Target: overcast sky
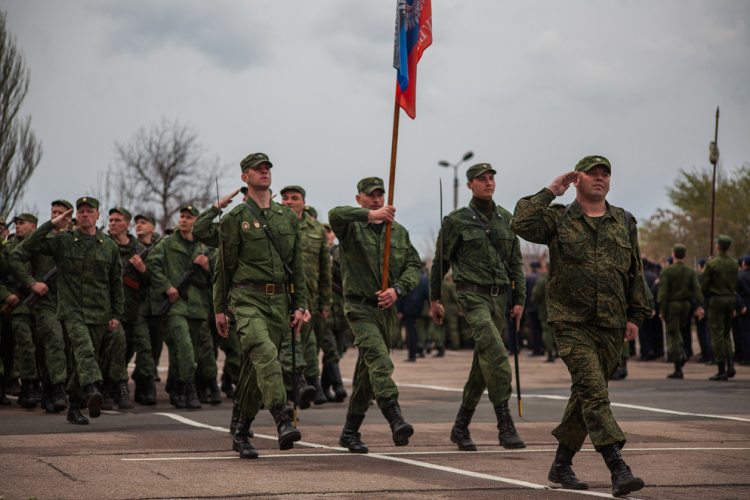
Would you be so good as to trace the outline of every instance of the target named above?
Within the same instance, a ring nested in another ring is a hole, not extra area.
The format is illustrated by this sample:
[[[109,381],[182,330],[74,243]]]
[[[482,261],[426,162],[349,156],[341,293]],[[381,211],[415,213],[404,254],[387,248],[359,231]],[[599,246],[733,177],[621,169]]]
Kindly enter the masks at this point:
[[[93,191],[99,175],[115,162],[114,142],[127,142],[138,129],[169,119],[193,126],[206,149],[228,167],[221,191],[239,187],[239,161],[249,153],[264,151],[273,161],[273,189],[296,183],[307,189],[307,203],[316,207],[325,221],[332,206],[355,203],[356,182],[372,174],[388,179],[396,73],[392,66],[396,0],[236,1],[225,0],[77,1],[3,1],[8,29],[15,35],[31,72],[31,87],[22,112],[32,115],[32,126],[43,143],[44,156],[28,187],[24,204],[38,207],[42,221],[48,217],[49,201],[62,197],[72,201]],[[416,244],[433,232],[439,223],[438,180],[442,176],[446,214],[452,206],[453,170],[439,167],[438,160],[456,161],[469,149],[476,154],[470,162],[490,162],[498,171],[495,201],[512,211],[518,198],[536,192],[588,154],[606,155],[613,164],[612,190],[608,199],[642,219],[669,205],[665,191],[682,169],[708,168],[708,143],[713,140],[715,110],[720,105],[719,145],[725,172],[750,161],[750,1],[567,1],[433,0],[434,41],[419,65],[416,121],[401,114],[395,197],[397,219],[409,229]],[[459,205],[469,202],[465,183],[466,164],[459,168]],[[573,189],[561,201],[573,201]]]

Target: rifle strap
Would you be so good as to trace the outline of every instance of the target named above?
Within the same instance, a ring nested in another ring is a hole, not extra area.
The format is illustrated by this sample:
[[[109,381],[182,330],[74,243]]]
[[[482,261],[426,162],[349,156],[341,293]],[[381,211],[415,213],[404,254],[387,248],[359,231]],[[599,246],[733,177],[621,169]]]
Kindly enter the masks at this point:
[[[292,276],[294,274],[293,272],[286,262],[284,258],[280,248],[276,240],[268,227],[266,222],[254,208],[246,201],[242,202],[251,212],[261,224],[268,237],[272,243],[278,254],[284,268],[288,275],[288,276]]]

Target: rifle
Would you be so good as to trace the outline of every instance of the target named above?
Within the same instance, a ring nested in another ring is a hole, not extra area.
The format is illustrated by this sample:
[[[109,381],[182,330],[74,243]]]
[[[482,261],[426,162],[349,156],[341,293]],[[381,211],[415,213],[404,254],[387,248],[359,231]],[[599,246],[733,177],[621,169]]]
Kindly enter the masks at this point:
[[[201,268],[197,263],[193,262],[173,286],[176,288],[182,298],[186,300],[186,291],[188,286],[192,285],[201,286],[207,286],[207,283],[199,281],[193,279],[193,275]],[[161,316],[166,316],[172,304],[168,297],[160,306],[156,313]],[[210,247],[206,247],[201,253],[200,255],[208,255],[214,249]]]
[[[15,223],[17,219],[17,217],[13,217],[12,219],[5,224],[0,224],[0,233],[1,233]]]
[[[43,277],[42,281],[46,284],[51,291],[55,287],[51,284],[54,280],[56,284],[57,270],[57,266],[55,266]],[[33,310],[41,296],[35,293],[31,293],[24,301],[23,304],[31,310]]]
[[[128,286],[133,289],[138,290],[141,284],[131,278],[126,276],[135,270],[134,265],[129,262],[122,270],[122,274],[123,282]],[[160,237],[157,241],[154,242],[139,253],[138,255],[144,262],[150,252],[159,242],[164,237]]]

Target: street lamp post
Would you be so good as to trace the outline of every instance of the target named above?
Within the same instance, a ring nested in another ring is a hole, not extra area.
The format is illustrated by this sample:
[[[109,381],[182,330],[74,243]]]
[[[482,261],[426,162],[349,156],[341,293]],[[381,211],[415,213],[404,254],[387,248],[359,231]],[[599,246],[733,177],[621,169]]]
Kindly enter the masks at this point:
[[[458,178],[457,171],[459,166],[464,162],[468,160],[473,157],[473,151],[469,151],[463,155],[462,159],[455,164],[452,164],[444,160],[439,161],[439,165],[446,168],[452,167],[454,170],[454,210],[458,209]]]

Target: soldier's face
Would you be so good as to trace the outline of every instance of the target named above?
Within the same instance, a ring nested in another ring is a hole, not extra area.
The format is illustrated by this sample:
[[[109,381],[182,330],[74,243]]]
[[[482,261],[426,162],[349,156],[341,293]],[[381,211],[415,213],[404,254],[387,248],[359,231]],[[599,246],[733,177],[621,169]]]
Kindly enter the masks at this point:
[[[65,213],[68,209],[65,207],[61,205],[52,205],[51,210],[51,217],[49,218],[53,219]]]
[[[254,189],[268,189],[271,184],[271,166],[267,163],[263,163],[253,168],[246,169],[242,174],[241,178],[248,186]]]
[[[77,226],[84,230],[88,230],[95,227],[99,217],[99,211],[88,205],[83,204],[78,207],[76,215]]]
[[[118,236],[124,233],[130,227],[130,223],[125,217],[118,213],[114,211],[109,217],[109,231],[112,236]]]
[[[487,200],[491,198],[494,193],[496,185],[494,175],[490,172],[486,172],[475,177],[470,181],[467,182],[467,186],[472,192],[473,196],[478,198]]]
[[[603,166],[599,165],[585,172],[579,172],[578,178],[573,183],[577,190],[578,194],[587,200],[594,201],[601,201],[605,199],[610,187],[610,172]]]
[[[327,240],[329,247],[333,246],[333,245],[335,241],[336,237],[332,230],[328,228],[326,228],[326,232]]]
[[[380,189],[375,189],[374,191],[368,194],[363,191],[356,196],[356,200],[361,207],[371,210],[376,210],[381,208],[384,206],[385,196],[384,191]]]
[[[16,236],[22,239],[24,238],[36,228],[36,225],[30,222],[23,220],[17,220],[15,224],[15,232]]]
[[[187,211],[180,212],[179,224],[179,228],[181,232],[188,232],[192,230],[196,217],[191,214],[191,213]]]
[[[282,204],[292,209],[299,217],[304,209],[305,205],[305,201],[301,193],[294,191],[286,191],[282,196]]]
[[[139,218],[136,222],[135,230],[136,234],[139,238],[143,239],[147,237],[152,234],[155,228],[153,224],[151,224],[147,219]]]

